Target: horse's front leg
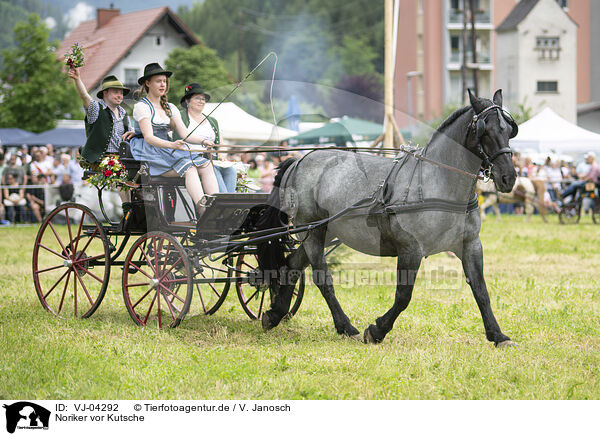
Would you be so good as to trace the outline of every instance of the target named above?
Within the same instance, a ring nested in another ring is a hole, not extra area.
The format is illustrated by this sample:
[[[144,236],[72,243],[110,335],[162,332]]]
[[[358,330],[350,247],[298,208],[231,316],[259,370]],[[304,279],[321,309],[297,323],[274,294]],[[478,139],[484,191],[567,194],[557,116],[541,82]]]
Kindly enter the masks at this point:
[[[392,328],[395,321],[399,315],[408,305],[411,299],[415,279],[421,262],[422,256],[413,252],[414,253],[399,253],[397,267],[397,284],[395,298],[393,305],[385,314],[377,319],[375,325],[370,325],[364,332],[364,343],[378,343],[382,341],[386,335]]]
[[[514,345],[510,338],[502,333],[492,311],[490,300],[483,274],[483,253],[480,240],[478,237],[465,243],[462,255],[462,265],[469,284],[470,285],[481,314],[486,332],[486,336],[488,340],[493,342],[498,347],[510,345]]]
[[[336,330],[339,334],[343,334],[354,338],[358,340],[362,340],[358,330],[352,325],[349,319],[342,309],[334,293],[333,281],[326,262],[325,254],[326,228],[320,228],[312,231],[306,240],[303,244],[304,250],[313,270],[313,281],[319,289],[331,312]]]
[[[291,254],[286,260],[286,266],[283,270],[283,277],[280,277],[281,282],[278,287],[278,291],[274,296],[270,309],[263,314],[262,321],[262,326],[266,331],[275,327],[280,323],[284,316],[288,314],[295,287],[302,273],[309,263],[303,246],[301,246]]]

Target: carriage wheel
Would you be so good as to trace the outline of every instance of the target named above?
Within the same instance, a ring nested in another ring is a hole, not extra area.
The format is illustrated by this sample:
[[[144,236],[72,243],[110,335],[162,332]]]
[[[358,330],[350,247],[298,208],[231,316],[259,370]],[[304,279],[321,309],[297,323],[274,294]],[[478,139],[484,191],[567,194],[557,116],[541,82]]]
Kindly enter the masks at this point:
[[[32,261],[34,286],[39,299],[44,308],[55,315],[63,317],[72,312],[74,317],[86,318],[92,315],[99,306],[105,294],[109,282],[110,272],[109,246],[103,228],[88,207],[74,203],[65,203],[52,211],[41,224],[35,241]]]
[[[140,237],[131,247],[125,261],[122,280],[124,301],[127,309],[134,322],[141,326],[157,323],[158,327],[176,327],[183,320],[189,309],[193,293],[192,282],[192,269],[187,255],[181,243],[171,235],[160,232],[150,232]]]
[[[271,297],[266,297],[268,286],[263,284],[253,284],[252,281],[253,272],[258,269],[258,261],[255,254],[250,254],[246,253],[238,256],[235,269],[237,294],[242,307],[248,316],[252,319],[261,319],[263,313],[270,307]],[[298,311],[304,294],[305,280],[305,274],[303,270],[294,290],[290,306],[290,310],[284,319],[289,319]]]
[[[204,257],[199,260],[198,264],[200,268],[197,268],[194,275],[194,287],[195,291],[198,295],[201,305],[203,314],[208,315],[214,314],[222,305],[228,293],[231,282],[227,277],[231,277],[232,261],[230,257],[223,260],[211,261],[208,257]]]
[[[578,204],[567,204],[560,209],[559,216],[559,222],[562,224],[577,224],[580,219],[580,212],[581,210]]]

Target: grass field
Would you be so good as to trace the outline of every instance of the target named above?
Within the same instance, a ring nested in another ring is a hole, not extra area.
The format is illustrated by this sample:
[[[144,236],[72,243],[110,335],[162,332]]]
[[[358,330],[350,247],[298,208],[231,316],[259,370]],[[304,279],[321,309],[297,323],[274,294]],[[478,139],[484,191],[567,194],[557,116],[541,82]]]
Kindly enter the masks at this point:
[[[0,399],[467,399],[600,399],[600,259],[598,252],[600,227],[594,227],[588,217],[576,226],[559,226],[556,216],[551,217],[552,224],[544,225],[538,216],[529,224],[521,217],[508,216],[499,223],[489,219],[482,228],[486,277],[495,314],[504,332],[520,345],[515,348],[497,350],[485,338],[481,318],[457,260],[443,253],[424,260],[411,303],[381,345],[366,345],[336,335],[328,308],[317,289],[309,285],[297,316],[270,332],[263,332],[259,323],[250,321],[240,308],[235,294],[231,291],[223,307],[212,317],[199,316],[199,302],[192,303],[192,312],[177,329],[160,331],[133,325],[122,300],[119,269],[113,269],[109,288],[100,309],[89,319],[58,319],[43,310],[35,294],[31,274],[31,252],[37,228],[0,228]],[[393,286],[369,285],[378,270],[393,269],[393,261],[353,254],[345,258],[339,271],[355,270],[360,263],[362,272],[335,275],[346,282],[337,287],[338,299],[356,327],[361,331],[391,306],[394,294]]]

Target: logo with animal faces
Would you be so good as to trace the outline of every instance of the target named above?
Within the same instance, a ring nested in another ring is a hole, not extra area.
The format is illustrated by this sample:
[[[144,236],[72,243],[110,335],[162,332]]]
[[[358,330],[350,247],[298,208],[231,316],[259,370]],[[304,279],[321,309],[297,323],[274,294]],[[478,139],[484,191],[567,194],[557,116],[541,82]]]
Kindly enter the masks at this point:
[[[6,428],[9,433],[14,433],[16,429],[29,429],[48,429],[51,412],[43,407],[31,402],[18,402],[11,405],[4,405],[6,416]]]

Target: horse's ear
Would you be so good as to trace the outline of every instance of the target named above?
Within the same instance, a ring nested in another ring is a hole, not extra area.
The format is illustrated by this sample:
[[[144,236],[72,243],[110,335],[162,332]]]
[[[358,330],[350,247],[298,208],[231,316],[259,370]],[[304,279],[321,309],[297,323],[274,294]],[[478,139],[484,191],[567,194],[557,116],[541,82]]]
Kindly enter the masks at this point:
[[[471,106],[475,107],[473,106],[475,105],[477,101],[477,97],[473,94],[470,88],[468,88],[468,94]]]
[[[495,93],[493,97],[493,103],[498,106],[502,107],[503,102],[502,89],[498,89]]]

